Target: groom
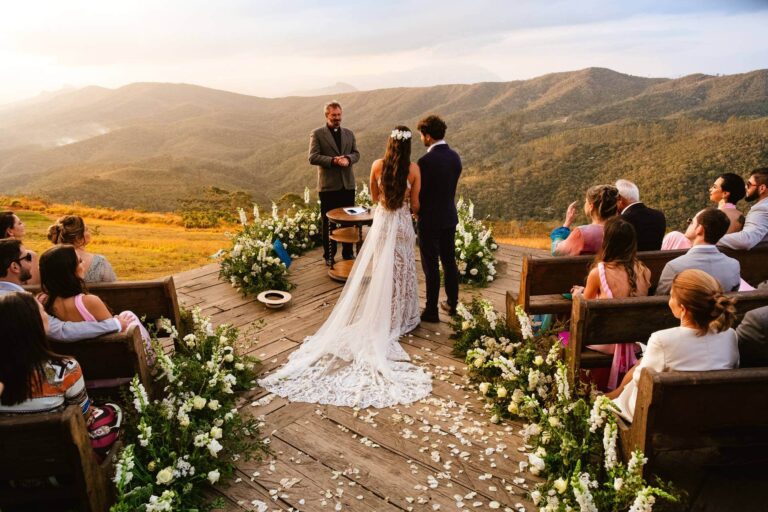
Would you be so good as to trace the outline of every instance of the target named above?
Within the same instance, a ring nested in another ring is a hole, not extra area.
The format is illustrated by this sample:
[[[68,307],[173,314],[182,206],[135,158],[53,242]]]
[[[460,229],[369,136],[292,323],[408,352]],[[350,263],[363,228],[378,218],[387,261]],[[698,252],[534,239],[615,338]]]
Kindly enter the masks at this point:
[[[426,282],[426,306],[420,318],[425,322],[438,322],[438,302],[440,286],[440,275],[438,260],[442,263],[447,300],[439,304],[440,308],[451,315],[455,315],[458,302],[458,271],[455,256],[455,232],[458,219],[455,203],[455,194],[462,167],[459,155],[448,146],[444,139],[447,126],[443,120],[435,115],[430,115],[418,122],[417,128],[421,135],[421,140],[427,148],[427,153],[417,161],[421,172],[420,210],[418,217],[418,237],[421,260]]]

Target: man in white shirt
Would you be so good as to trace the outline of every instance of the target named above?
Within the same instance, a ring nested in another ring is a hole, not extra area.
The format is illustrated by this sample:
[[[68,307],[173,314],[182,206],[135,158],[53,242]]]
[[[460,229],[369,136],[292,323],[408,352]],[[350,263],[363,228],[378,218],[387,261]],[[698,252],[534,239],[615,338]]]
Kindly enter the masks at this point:
[[[754,169],[746,183],[746,200],[752,202],[756,201],[746,216],[743,230],[725,235],[717,245],[737,250],[749,250],[759,244],[768,243],[768,167]]]
[[[0,295],[16,292],[26,292],[22,286],[31,276],[32,254],[23,247],[20,240],[14,239],[1,239],[0,244]],[[125,320],[117,317],[104,320],[100,322],[63,322],[52,316],[49,319],[49,336],[59,341],[75,341],[93,338],[106,334],[124,331],[129,323]]]
[[[688,226],[685,235],[692,243],[692,247],[683,255],[668,262],[662,272],[656,290],[655,295],[669,295],[674,276],[687,269],[698,269],[706,272],[718,280],[724,291],[738,291],[740,283],[740,264],[738,260],[727,256],[720,252],[715,245],[727,231],[730,225],[730,221],[726,214],[717,208],[707,208],[698,213]]]

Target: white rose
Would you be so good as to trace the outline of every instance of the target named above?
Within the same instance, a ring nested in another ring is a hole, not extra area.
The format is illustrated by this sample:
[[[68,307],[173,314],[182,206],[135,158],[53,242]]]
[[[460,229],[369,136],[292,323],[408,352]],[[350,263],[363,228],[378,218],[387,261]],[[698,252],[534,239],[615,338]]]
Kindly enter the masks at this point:
[[[211,484],[215,484],[219,480],[220,476],[220,474],[218,470],[213,470],[208,473],[207,477],[209,481]]]
[[[211,428],[210,433],[211,438],[216,439],[221,439],[223,433],[222,429],[216,426],[215,426]]]
[[[620,491],[623,486],[623,480],[624,479],[616,477],[614,481],[614,488],[616,491]]]
[[[233,362],[234,358],[235,357],[231,354],[228,354],[223,357],[223,358],[225,362]]]
[[[219,409],[220,408],[219,401],[214,399],[212,399],[207,403],[208,408],[214,411]]]
[[[173,480],[173,468],[169,466],[165,468],[158,472],[156,476],[156,483],[159,485],[163,485],[167,484]]]
[[[556,491],[560,494],[563,494],[567,488],[567,481],[562,478],[559,478],[554,481],[554,487]]]
[[[539,366],[544,363],[544,360],[542,356],[538,355],[537,355],[534,360],[534,364],[538,366]]]
[[[210,453],[213,457],[217,457],[219,450],[220,452],[223,448],[223,447],[216,439],[212,439],[209,443],[207,447]]]
[[[534,505],[538,505],[541,499],[541,494],[538,490],[531,492],[531,498],[534,504]]]
[[[517,414],[519,410],[518,404],[514,402],[511,402],[508,406],[507,411],[512,414]]]
[[[476,255],[478,257],[482,258],[483,255],[482,251],[478,251]]]
[[[487,394],[490,388],[491,384],[488,382],[484,382],[479,385],[479,390],[483,395]]]
[[[497,388],[497,395],[499,398],[503,398],[507,396],[508,393],[506,388],[502,386],[501,386]]]
[[[475,268],[473,268],[469,271],[472,276],[476,276],[478,274],[478,270]]]
[[[203,409],[208,401],[205,398],[198,395],[196,395],[193,399],[192,403],[194,408],[198,410]]]

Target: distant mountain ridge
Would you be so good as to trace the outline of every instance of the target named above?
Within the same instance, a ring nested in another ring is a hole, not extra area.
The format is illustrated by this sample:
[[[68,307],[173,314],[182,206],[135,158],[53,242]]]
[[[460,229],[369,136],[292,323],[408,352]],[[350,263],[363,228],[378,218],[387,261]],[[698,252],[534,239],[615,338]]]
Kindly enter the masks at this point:
[[[335,97],[344,105],[344,125],[355,131],[362,157],[355,169],[358,180],[366,181],[371,162],[383,155],[387,133],[396,123],[415,127],[416,121],[428,113],[438,112],[449,124],[448,141],[461,152],[465,168],[460,188],[478,202],[478,212],[503,219],[539,219],[559,216],[567,203],[579,197],[587,185],[621,176],[636,180],[649,203],[669,206],[673,218],[691,216],[690,208],[706,204],[706,182],[725,170],[743,173],[754,165],[768,165],[768,69],[727,76],[692,75],[677,79],[635,77],[601,68],[550,74],[528,80],[352,92],[313,97],[261,98],[186,84],[134,83],[114,90],[90,86],[0,111],[0,167],[8,193],[44,194],[60,201],[79,200],[89,204],[173,211],[179,200],[198,193],[206,185],[245,190],[261,203],[314,185],[316,172],[307,162],[308,133],[323,123],[322,104]],[[692,189],[681,201],[674,197],[683,185]],[[414,143],[414,161],[425,149]]]

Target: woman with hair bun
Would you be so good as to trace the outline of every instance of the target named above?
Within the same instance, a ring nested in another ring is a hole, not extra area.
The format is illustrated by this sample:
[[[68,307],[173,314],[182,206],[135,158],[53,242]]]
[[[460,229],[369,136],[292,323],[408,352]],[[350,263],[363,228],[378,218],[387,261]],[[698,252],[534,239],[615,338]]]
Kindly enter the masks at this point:
[[[0,239],[4,239],[8,238],[22,240],[27,231],[24,222],[12,211],[2,211],[0,214]],[[40,283],[38,254],[31,250],[28,252],[32,255],[31,266],[31,278],[24,283],[28,285],[35,285]]]
[[[673,281],[669,301],[669,306],[674,316],[680,320],[680,326],[655,332],[650,337],[643,358],[626,376],[620,387],[606,395],[615,401],[623,418],[632,421],[637,395],[637,386],[643,368],[651,368],[658,372],[669,371],[702,371],[732,369],[738,367],[739,357],[737,337],[732,326],[736,318],[735,299],[725,296],[718,281],[707,273],[696,269],[688,269],[677,275]]]
[[[74,246],[79,256],[82,260],[85,271],[84,281],[87,283],[114,282],[117,278],[111,265],[104,256],[86,251],[85,247],[91,240],[91,235],[81,216],[67,215],[58,219],[55,224],[51,225],[48,230],[48,239],[54,244],[69,244]]]
[[[577,226],[572,231],[570,227],[574,220],[577,212],[577,201],[572,202],[567,209],[563,226],[555,229],[550,236],[552,241],[551,248],[552,256],[572,256],[584,254],[596,254],[601,248],[603,237],[603,226],[606,221],[617,214],[618,189],[612,185],[597,185],[588,189],[584,204],[584,212],[591,221],[588,225]]]

